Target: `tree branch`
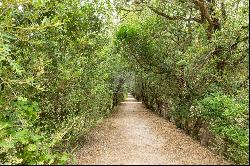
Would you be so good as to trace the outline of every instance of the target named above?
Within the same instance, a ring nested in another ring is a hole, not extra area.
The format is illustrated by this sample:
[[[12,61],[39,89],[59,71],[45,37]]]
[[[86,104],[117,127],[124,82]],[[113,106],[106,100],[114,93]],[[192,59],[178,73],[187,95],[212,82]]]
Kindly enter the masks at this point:
[[[204,23],[205,21],[206,20],[207,20],[209,24],[208,31],[208,38],[211,39],[212,34],[215,24],[212,18],[209,13],[207,6],[204,0],[192,0],[193,2],[198,8],[200,12],[201,16],[201,22]]]
[[[120,8],[120,10],[122,10],[130,12],[135,12],[142,11],[142,9],[130,9]]]
[[[147,6],[147,7],[157,14],[164,17],[165,18],[169,20],[178,20],[191,21],[195,21],[199,23],[203,23],[201,21],[201,19],[195,18],[186,18],[179,16],[170,16],[156,9],[151,6]]]

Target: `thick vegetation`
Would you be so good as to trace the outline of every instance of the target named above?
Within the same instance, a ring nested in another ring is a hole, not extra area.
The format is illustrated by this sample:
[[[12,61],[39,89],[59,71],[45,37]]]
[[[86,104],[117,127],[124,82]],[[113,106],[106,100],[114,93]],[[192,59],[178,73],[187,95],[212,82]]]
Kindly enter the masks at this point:
[[[173,122],[188,133],[221,154],[237,163],[244,164],[248,163],[249,133],[248,90],[249,81],[248,72],[248,54],[249,2],[245,0],[218,1],[212,0],[172,0],[124,1],[60,0],[0,0],[0,164],[66,164],[69,155],[67,147],[83,135],[93,126],[107,116],[122,99],[126,91],[130,91],[150,109],[157,112]],[[117,14],[121,18],[119,23]]]
[[[245,164],[248,163],[249,134],[248,91],[249,80],[248,75],[248,49],[248,13],[248,1],[220,1],[192,0],[188,1],[138,1],[124,10],[128,19],[121,24],[116,33],[117,45],[124,56],[130,59],[134,59],[133,65],[136,70],[136,77],[134,93],[137,98],[142,100],[147,107],[163,115],[188,133],[201,140],[202,144],[209,145],[218,152],[237,163]]]
[[[1,86],[0,97],[0,163],[5,164],[47,164],[58,163],[63,164],[67,159],[67,152],[62,155],[63,145],[78,138],[80,136],[103,117],[109,114],[115,104],[117,104],[122,98],[121,91],[123,87],[119,84],[119,80],[116,76],[123,65],[118,55],[110,56],[112,51],[112,41],[108,35],[110,29],[107,29],[110,19],[106,15],[106,22],[101,20],[101,14],[104,9],[103,4],[95,5],[87,3],[81,5],[78,0],[73,1],[21,1],[18,3],[15,1],[2,1],[0,8],[1,13],[0,20],[0,82]]]

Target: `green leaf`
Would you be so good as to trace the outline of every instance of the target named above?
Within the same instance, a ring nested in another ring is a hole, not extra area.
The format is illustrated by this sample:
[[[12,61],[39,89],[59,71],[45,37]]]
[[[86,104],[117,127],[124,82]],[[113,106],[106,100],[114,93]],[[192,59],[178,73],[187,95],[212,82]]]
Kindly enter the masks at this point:
[[[37,150],[37,146],[34,144],[30,144],[27,146],[27,150],[30,151],[36,151]]]
[[[66,164],[66,163],[68,159],[68,155],[65,151],[60,159],[60,164]]]
[[[14,137],[17,142],[21,142],[23,144],[28,144],[29,140],[28,139],[29,134],[30,134],[28,130],[25,129],[17,132],[16,131],[15,137]]]

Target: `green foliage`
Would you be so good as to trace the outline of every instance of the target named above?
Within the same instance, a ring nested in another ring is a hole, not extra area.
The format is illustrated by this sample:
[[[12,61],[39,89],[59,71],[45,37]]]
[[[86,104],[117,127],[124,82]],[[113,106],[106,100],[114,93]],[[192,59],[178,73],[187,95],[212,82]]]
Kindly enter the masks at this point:
[[[216,134],[220,136],[224,139],[229,142],[227,149],[228,157],[234,159],[237,163],[248,160],[247,156],[248,152],[249,142],[249,132],[248,123],[244,119],[247,115],[248,105],[246,104],[237,102],[234,98],[224,95],[220,93],[216,93],[210,95],[202,100],[199,104],[199,108],[201,111],[198,115],[207,120],[211,123],[211,130]]]
[[[56,161],[62,163],[62,164],[66,162],[64,158],[62,158],[61,153],[57,152],[52,152],[49,146],[49,140],[45,137],[44,133],[39,132],[39,130],[33,128],[35,123],[38,118],[38,114],[39,108],[37,102],[31,102],[24,98],[20,97],[12,102],[13,110],[6,109],[1,113],[0,130],[1,135],[0,138],[0,151],[1,163],[6,164],[20,164],[24,163],[29,164],[50,164]]]
[[[124,40],[129,42],[130,41],[131,41],[136,38],[136,36],[140,35],[139,34],[138,31],[136,27],[132,25],[124,25],[120,27],[119,28],[117,32],[116,31],[116,36],[117,40]]]
[[[236,119],[241,117],[245,115],[247,112],[247,105],[243,103],[244,104],[236,102],[235,99],[221,93],[214,93],[212,94],[211,94],[207,97],[203,99],[200,103],[203,111],[201,112],[201,116],[205,118],[210,118],[215,120],[218,119],[223,120],[226,122],[230,123],[234,123]]]
[[[5,164],[66,164],[68,157],[67,145],[76,140],[83,135],[93,126],[112,111],[113,106],[116,104],[115,94],[117,85],[113,81],[125,64],[120,57],[113,53],[112,41],[112,37],[108,35],[113,29],[107,26],[111,23],[112,19],[108,15],[110,11],[105,8],[105,4],[101,3],[99,5],[88,2],[80,4],[79,0],[71,0],[69,1],[0,1],[0,94],[0,116],[1,122],[0,130],[1,134],[0,139],[0,163]],[[123,84],[120,85],[120,93],[123,93]],[[101,20],[101,16],[105,16],[105,20]]]
[[[245,0],[239,1],[234,0],[232,1],[204,1],[203,6],[211,20],[206,20],[200,7],[195,1],[174,1],[170,3],[154,1],[149,1],[141,3],[137,2],[131,5],[123,5],[128,9],[134,10],[138,9],[140,12],[132,12],[124,13],[123,21],[119,26],[116,32],[116,45],[119,51],[130,63],[135,72],[135,81],[133,94],[145,104],[148,108],[165,116],[194,137],[201,139],[199,135],[200,129],[208,130],[207,133],[213,132],[214,137],[218,137],[224,140],[224,144],[215,143],[216,149],[238,164],[245,164],[249,162],[248,141],[249,114],[248,113],[249,70],[248,49],[249,51],[248,32],[249,2]],[[202,16],[205,20],[199,20]]]

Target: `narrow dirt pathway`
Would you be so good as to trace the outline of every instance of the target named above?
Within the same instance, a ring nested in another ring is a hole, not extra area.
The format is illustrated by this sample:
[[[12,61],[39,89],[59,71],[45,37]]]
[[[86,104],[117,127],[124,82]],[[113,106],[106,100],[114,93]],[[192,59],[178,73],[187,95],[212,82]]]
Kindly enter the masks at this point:
[[[144,165],[155,164],[190,164],[194,165],[208,164],[212,165],[225,164],[229,164],[213,154],[207,149],[199,144],[199,143],[176,128],[173,124],[149,111],[145,108],[141,102],[137,102],[131,95],[118,107],[118,111],[116,112],[93,130],[87,137],[87,141],[83,148],[77,153],[77,164],[85,165],[92,164],[117,164],[121,165],[132,164],[140,164]]]

